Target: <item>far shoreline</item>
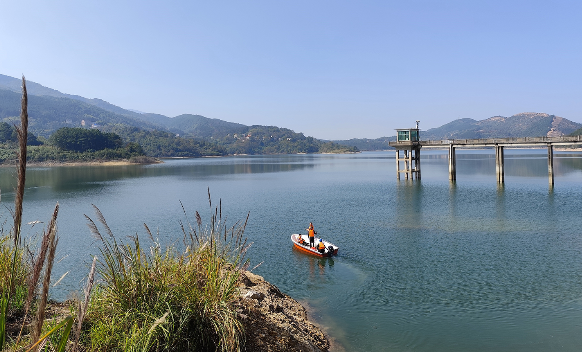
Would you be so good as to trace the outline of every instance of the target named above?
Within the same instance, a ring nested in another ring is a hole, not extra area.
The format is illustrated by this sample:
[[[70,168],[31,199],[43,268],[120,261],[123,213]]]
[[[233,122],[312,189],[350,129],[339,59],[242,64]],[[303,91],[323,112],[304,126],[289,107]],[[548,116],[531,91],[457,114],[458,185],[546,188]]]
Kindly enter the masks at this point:
[[[54,161],[32,162],[27,162],[26,167],[57,167],[80,166],[118,166],[141,165],[146,165],[164,163],[162,160],[156,159],[156,161],[149,162],[145,163],[141,163],[131,162],[128,160],[114,160],[92,161],[75,161],[71,162],[67,161]],[[2,163],[0,167],[15,167],[18,165],[14,163]]]
[[[218,158],[236,156],[244,156],[275,155],[308,155],[308,153],[293,153],[294,154],[236,154],[219,156],[215,155],[202,156],[198,157],[163,157],[151,158],[151,161],[147,162],[132,162],[126,159],[120,160],[103,160],[81,161],[60,161],[54,160],[39,162],[27,162],[27,167],[53,167],[86,166],[118,166],[141,165],[159,164],[164,163],[164,159],[173,160],[207,158]],[[356,152],[330,153],[309,153],[310,154],[328,155],[341,154],[357,154],[362,152],[360,151]],[[0,167],[16,167],[17,165],[16,161],[12,162],[6,163],[0,163]]]

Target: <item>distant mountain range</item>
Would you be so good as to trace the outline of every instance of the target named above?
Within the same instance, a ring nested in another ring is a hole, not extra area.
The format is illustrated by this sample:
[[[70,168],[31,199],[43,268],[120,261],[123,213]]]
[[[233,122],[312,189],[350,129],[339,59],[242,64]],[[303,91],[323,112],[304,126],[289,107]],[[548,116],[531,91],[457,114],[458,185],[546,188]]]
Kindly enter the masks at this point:
[[[567,135],[582,127],[582,124],[574,122],[564,118],[544,113],[524,112],[509,117],[497,116],[478,121],[471,119],[459,119],[437,128],[430,129],[421,133],[422,139],[459,139],[498,138],[521,137],[539,137],[544,136],[553,137]]]
[[[65,94],[31,81],[27,81],[27,89],[29,97],[28,111],[30,120],[28,129],[35,135],[46,138],[62,127],[97,128],[105,132],[113,132],[121,136],[125,142],[132,142],[140,144],[149,156],[161,157],[170,156],[192,156],[240,154],[336,153],[358,151],[356,148],[308,137],[288,129],[271,126],[251,126],[207,118],[203,116],[186,114],[171,118],[163,115],[138,112],[121,108],[100,99],[89,99],[75,95]],[[0,74],[0,122],[16,123],[20,112],[21,80]]]
[[[27,80],[27,91],[29,95],[58,98],[66,98],[82,102],[105,110],[113,113],[131,116],[136,116],[140,113],[133,111],[124,109],[100,99],[90,99],[79,96],[62,93],[60,91],[46,87],[34,82]],[[0,89],[7,90],[20,94],[21,92],[21,80],[16,78],[0,74]]]
[[[508,117],[497,116],[481,120],[476,120],[467,118],[458,119],[439,127],[420,132],[421,140],[471,139],[490,138],[533,137],[547,136],[552,137],[576,134],[582,134],[582,124],[574,122],[564,118],[544,113],[525,112]],[[361,150],[377,150],[390,149],[387,142],[395,140],[395,136],[375,139],[362,139],[338,140],[333,142],[356,147]]]
[[[186,114],[171,118],[160,114],[142,113],[132,110],[124,109],[100,99],[89,99],[76,95],[66,94],[31,81],[27,81],[27,91],[30,97],[29,112],[32,130],[42,136],[46,136],[61,127],[81,127],[84,120],[85,126],[98,125],[121,124],[148,129],[161,129],[180,134],[194,136],[200,138],[208,138],[226,133],[242,133],[247,126],[215,119],[210,119],[203,116]],[[0,119],[19,116],[21,87],[21,80],[0,74]]]
[[[226,149],[228,153],[247,153],[251,154],[274,153],[341,151],[370,150],[380,150],[389,149],[388,141],[395,140],[395,136],[372,139],[358,139],[329,141],[319,140],[284,128],[273,126],[250,126],[197,115],[185,114],[174,117],[170,117],[158,114],[144,113],[121,108],[100,99],[90,99],[75,95],[66,94],[27,80],[29,99],[30,130],[40,136],[47,137],[61,127],[96,127],[122,134],[130,128],[151,131],[164,131],[181,137],[200,139],[219,144]],[[520,137],[555,136],[582,133],[582,124],[560,117],[543,113],[527,112],[508,117],[496,116],[484,120],[458,119],[439,127],[421,131],[421,139],[425,140]],[[18,119],[20,106],[21,80],[0,74],[0,121],[12,122]],[[341,149],[340,145],[348,146],[353,148]]]

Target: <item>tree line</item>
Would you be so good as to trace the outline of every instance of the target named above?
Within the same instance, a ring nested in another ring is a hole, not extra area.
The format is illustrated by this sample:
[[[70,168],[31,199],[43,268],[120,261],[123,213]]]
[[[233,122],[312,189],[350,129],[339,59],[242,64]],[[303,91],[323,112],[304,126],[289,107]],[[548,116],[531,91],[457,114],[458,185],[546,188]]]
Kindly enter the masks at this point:
[[[28,146],[27,161],[32,162],[55,161],[87,161],[100,160],[129,159],[146,156],[139,143],[123,143],[122,138],[114,133],[105,133],[95,129],[73,128],[64,127],[58,130],[47,139],[38,138],[31,133],[28,134]],[[16,159],[15,149],[17,145],[16,128],[3,121],[0,125],[0,162],[9,163]]]
[[[128,159],[140,157],[187,157],[220,156],[239,154],[279,154],[356,152],[357,148],[344,146],[331,142],[324,142],[287,129],[275,127],[255,126],[244,133],[228,135],[222,138],[214,138],[209,141],[201,139],[180,137],[174,133],[156,130],[150,131],[121,124],[116,124],[98,129],[63,127],[55,131],[48,139],[29,134],[29,143],[28,161],[34,162],[53,161],[82,161]],[[5,163],[15,160],[16,132],[14,127],[5,122],[0,122],[0,162]]]

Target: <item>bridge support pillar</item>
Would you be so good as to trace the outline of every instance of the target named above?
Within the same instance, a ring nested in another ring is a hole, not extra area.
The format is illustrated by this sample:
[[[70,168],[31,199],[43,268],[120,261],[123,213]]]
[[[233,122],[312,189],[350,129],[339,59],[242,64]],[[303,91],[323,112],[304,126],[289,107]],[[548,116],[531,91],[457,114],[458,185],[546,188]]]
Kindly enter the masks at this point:
[[[452,181],[456,181],[456,160],[455,147],[452,143],[449,146],[449,153],[448,157],[449,165],[449,180]]]
[[[549,185],[552,186],[554,185],[554,180],[553,161],[553,146],[550,144],[548,144],[548,165],[549,181]]]
[[[400,180],[400,173],[399,164],[400,150],[396,149],[396,165],[397,179]]]
[[[505,147],[496,145],[495,148],[496,164],[496,168],[497,182],[500,183],[504,183],[504,148]]]
[[[396,149],[396,163],[397,179],[400,179],[400,174],[404,172],[405,179],[414,179],[415,174],[417,179],[421,179],[420,162],[420,146],[415,146],[408,149]],[[403,162],[404,168],[400,170],[400,164],[401,160]]]
[[[421,179],[421,175],[420,158],[420,148],[417,148],[415,151],[414,156],[415,170],[418,181],[419,180]]]

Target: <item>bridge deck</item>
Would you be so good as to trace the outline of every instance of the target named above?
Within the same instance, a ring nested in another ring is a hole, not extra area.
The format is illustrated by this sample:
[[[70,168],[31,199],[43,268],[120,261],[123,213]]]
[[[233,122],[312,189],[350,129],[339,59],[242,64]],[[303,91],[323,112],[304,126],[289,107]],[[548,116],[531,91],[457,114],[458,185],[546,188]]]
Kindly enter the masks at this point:
[[[541,147],[546,147],[549,145],[557,146],[576,145],[582,145],[582,136],[575,136],[573,137],[534,137],[512,138],[498,138],[476,139],[460,139],[438,140],[427,140],[416,142],[423,148],[448,148],[451,144],[458,148],[470,148],[493,147],[497,146],[518,148]],[[389,142],[390,146],[396,147],[403,144],[402,142]]]

